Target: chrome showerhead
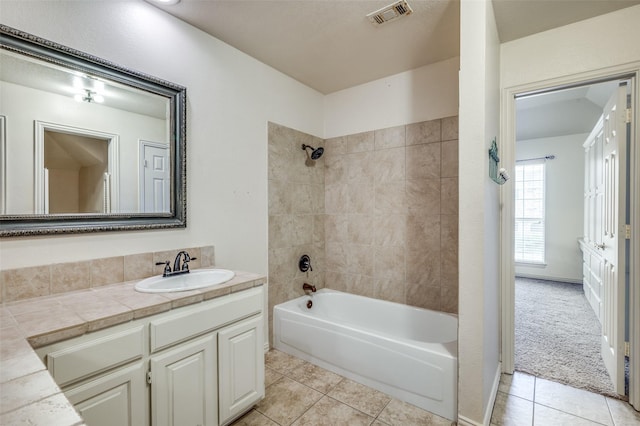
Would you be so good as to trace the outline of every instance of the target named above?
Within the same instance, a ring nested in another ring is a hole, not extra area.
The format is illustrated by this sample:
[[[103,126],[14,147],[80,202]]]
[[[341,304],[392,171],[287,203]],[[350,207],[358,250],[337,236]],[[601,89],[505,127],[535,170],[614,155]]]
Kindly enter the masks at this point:
[[[302,150],[307,150],[305,149],[310,148],[312,151],[310,155],[311,160],[316,160],[320,158],[323,154],[325,148],[319,147],[316,149],[311,146],[304,144],[302,144]]]

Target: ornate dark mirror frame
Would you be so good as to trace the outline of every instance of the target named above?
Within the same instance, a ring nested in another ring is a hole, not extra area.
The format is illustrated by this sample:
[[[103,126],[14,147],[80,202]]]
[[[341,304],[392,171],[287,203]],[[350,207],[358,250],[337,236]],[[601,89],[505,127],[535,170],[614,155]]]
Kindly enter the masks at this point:
[[[92,215],[0,215],[0,237],[11,237],[113,231],[142,230],[177,228],[186,228],[186,88],[121,66],[105,60],[0,24],[0,48],[71,69],[100,77],[168,98],[170,107],[171,182],[170,195],[170,213],[151,213]]]

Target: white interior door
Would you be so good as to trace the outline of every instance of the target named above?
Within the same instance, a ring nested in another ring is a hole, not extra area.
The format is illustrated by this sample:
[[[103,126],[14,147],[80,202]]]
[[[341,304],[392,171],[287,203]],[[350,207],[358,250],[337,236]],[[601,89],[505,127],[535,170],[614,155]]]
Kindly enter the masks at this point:
[[[140,181],[140,204],[141,212],[170,212],[170,174],[169,151],[168,145],[144,141],[140,141],[140,158],[141,162],[140,167],[141,172]]]
[[[624,394],[624,308],[625,286],[625,243],[624,239],[626,190],[626,141],[627,137],[626,112],[626,86],[620,86],[606,105],[603,117],[604,137],[602,155],[604,182],[602,221],[602,243],[598,246],[603,255],[602,274],[602,302],[603,308],[602,327],[601,354],[616,391],[620,394]]]

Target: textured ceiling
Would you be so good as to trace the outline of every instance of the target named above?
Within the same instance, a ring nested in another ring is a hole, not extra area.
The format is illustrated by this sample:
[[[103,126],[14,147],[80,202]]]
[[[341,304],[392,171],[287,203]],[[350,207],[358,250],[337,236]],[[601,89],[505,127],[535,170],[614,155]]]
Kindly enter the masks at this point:
[[[162,9],[324,94],[333,92],[363,83],[454,57],[459,56],[459,2],[447,0],[407,0],[413,10],[412,14],[376,27],[366,18],[367,14],[392,3],[392,0],[368,0],[364,1],[344,0],[299,0],[293,1],[217,0],[211,1],[183,0],[174,6],[163,6]]]
[[[459,56],[459,0],[407,0],[415,13],[377,27],[373,26],[366,18],[367,14],[394,2],[389,0],[183,0],[175,5],[158,7],[322,93],[326,94],[453,57]],[[493,0],[496,20],[501,41],[508,41],[640,3],[640,0]]]

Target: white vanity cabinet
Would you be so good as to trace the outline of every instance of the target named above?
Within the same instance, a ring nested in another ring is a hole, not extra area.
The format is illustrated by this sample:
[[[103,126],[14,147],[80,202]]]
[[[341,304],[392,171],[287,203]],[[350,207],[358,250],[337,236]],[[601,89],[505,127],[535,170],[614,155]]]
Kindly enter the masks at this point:
[[[263,287],[253,288],[127,323],[38,349],[37,352],[65,394],[83,417],[88,426],[121,425],[183,426],[187,425],[214,426],[228,424],[264,397]]]
[[[65,392],[68,399],[72,403],[88,425],[95,426],[108,426],[112,425],[133,426],[148,424],[146,405],[147,386],[144,379],[146,371],[145,364],[141,362],[137,362],[129,366],[125,367],[79,386],[73,387]]]
[[[220,424],[224,425],[229,423],[253,405],[264,397],[264,388],[263,324],[260,318],[254,317],[224,328],[218,332],[218,348],[219,362],[218,366],[219,384],[219,412]]]
[[[216,344],[215,333],[196,339],[167,350],[156,356],[152,356],[150,360],[151,384],[151,422],[153,426],[175,426],[188,425],[213,426],[218,424],[216,405],[217,397]]]

